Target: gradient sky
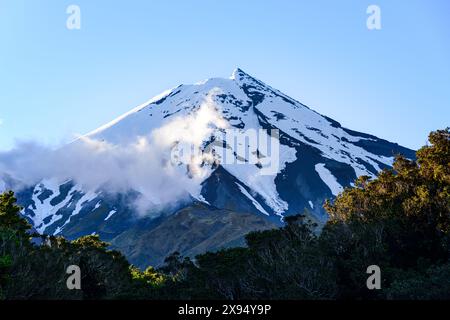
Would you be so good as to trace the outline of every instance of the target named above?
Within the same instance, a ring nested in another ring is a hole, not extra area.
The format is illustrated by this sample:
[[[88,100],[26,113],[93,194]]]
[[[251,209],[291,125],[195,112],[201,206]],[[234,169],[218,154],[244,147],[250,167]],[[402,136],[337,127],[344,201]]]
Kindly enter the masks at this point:
[[[228,77],[236,66],[351,129],[370,133],[412,148],[417,148],[424,144],[429,131],[450,126],[450,0],[430,0],[314,1],[236,0],[218,1],[182,0],[178,1],[148,0],[109,1],[105,0],[0,0],[0,150],[10,149],[17,140],[34,140],[53,146],[72,140],[74,134],[85,133],[100,126],[164,90],[182,83],[194,83],[209,77]],[[366,9],[371,3],[381,7],[382,30],[369,31],[366,26]],[[81,8],[81,30],[67,30],[66,25],[66,8],[73,3]]]

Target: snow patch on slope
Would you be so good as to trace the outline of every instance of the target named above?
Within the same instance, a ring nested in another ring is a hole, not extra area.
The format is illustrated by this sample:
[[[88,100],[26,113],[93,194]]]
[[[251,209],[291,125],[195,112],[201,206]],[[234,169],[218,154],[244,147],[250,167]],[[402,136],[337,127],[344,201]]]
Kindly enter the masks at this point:
[[[113,215],[118,211],[114,210],[111,210],[108,214],[106,218],[103,220],[105,221],[109,220],[112,216]]]
[[[325,164],[321,163],[319,163],[315,165],[315,169],[324,183],[328,186],[334,196],[336,196],[341,192],[343,191],[343,187],[338,183],[336,179],[332,174],[325,166]]]
[[[83,208],[84,205],[96,199],[98,195],[97,193],[90,191],[89,191],[85,194],[77,201],[75,209],[62,226],[61,231],[70,222],[72,218],[80,213]],[[79,186],[77,187],[81,189]]]
[[[39,233],[43,233],[46,228],[62,218],[63,216],[57,213],[59,210],[67,206],[71,199],[71,195],[76,191],[75,186],[68,192],[68,196],[62,201],[55,205],[51,205],[51,201],[55,198],[60,195],[59,188],[59,184],[54,180],[48,179],[43,181],[34,188],[33,193],[32,200],[34,204],[29,206],[28,209],[34,211],[34,216],[28,216],[32,221],[35,228]],[[40,197],[43,196],[44,192],[50,192],[53,194],[45,199],[41,200]]]
[[[241,185],[237,183],[236,184],[242,193],[252,202],[256,209],[257,209],[264,214],[268,216],[269,216],[269,214],[261,205],[254,197],[250,195],[246,189]]]

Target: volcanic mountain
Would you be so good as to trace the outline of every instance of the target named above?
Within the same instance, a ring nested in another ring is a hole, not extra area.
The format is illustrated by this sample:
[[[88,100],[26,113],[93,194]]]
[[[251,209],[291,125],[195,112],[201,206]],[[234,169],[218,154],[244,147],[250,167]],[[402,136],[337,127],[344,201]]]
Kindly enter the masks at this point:
[[[59,152],[67,155],[87,144],[96,152],[110,156],[116,152],[121,155],[111,157],[119,164],[111,169],[106,162],[85,176],[93,179],[98,175],[102,177],[100,184],[74,175],[46,176],[37,184],[23,188],[17,193],[24,215],[38,232],[70,238],[96,233],[126,255],[131,262],[141,267],[161,264],[165,256],[175,251],[188,256],[194,256],[205,251],[244,244],[243,238],[249,231],[273,228],[283,223],[283,217],[304,212],[320,224],[328,218],[322,206],[326,198],[330,200],[361,175],[375,177],[381,169],[391,167],[395,154],[402,154],[409,158],[414,158],[414,151],[371,135],[343,128],[338,122],[314,111],[297,101],[236,68],[230,78],[214,78],[192,85],[181,85],[167,91],[109,123],[62,148]],[[107,157],[100,156],[94,163],[103,163]]]

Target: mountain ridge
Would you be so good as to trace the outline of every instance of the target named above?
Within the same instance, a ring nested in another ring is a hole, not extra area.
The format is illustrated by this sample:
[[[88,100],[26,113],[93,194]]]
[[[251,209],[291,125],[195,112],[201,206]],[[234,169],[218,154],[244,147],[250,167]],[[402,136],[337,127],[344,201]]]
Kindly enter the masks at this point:
[[[187,188],[179,193],[186,195],[183,199],[165,201],[165,176],[154,180],[152,175],[139,180],[137,187],[112,191],[104,185],[88,188],[74,176],[68,176],[62,181],[49,177],[18,192],[19,203],[24,207],[22,213],[38,232],[75,238],[82,235],[96,233],[142,263],[145,252],[126,252],[130,242],[124,235],[140,224],[143,218],[153,220],[158,218],[175,223],[181,222],[173,217],[185,208],[197,209],[196,203],[201,203],[212,211],[237,212],[253,215],[270,225],[280,225],[286,216],[307,211],[312,218],[322,223],[328,218],[322,207],[324,200],[335,196],[361,175],[376,176],[380,170],[391,167],[395,154],[400,153],[414,159],[414,151],[369,134],[357,132],[343,127],[336,121],[315,111],[255,78],[236,67],[230,78],[212,78],[193,85],[180,85],[168,90],[64,147],[67,153],[85,143],[94,144],[93,155],[99,150],[126,153],[124,160],[134,156],[124,152],[133,145],[133,152],[139,152],[142,148],[158,155],[157,159],[147,165],[163,164],[161,171],[172,174],[170,182]],[[272,150],[245,140],[253,130],[272,143],[272,131],[278,131],[279,152],[274,173],[268,176],[262,172],[272,165],[265,166],[272,157]],[[191,142],[202,154],[199,162],[173,161],[174,150],[180,149]],[[135,203],[142,194],[149,196],[154,205],[138,214]],[[239,148],[239,143],[231,145],[223,134],[231,131],[238,136],[245,152]],[[160,239],[166,237],[170,240],[173,235],[155,235],[154,226],[144,232]],[[241,233],[234,238],[235,243],[256,226],[241,229]],[[206,242],[208,250],[220,248],[218,242]],[[99,166],[91,175],[107,170]],[[212,236],[201,226],[205,238]],[[185,247],[185,253],[192,253],[196,250]],[[161,256],[151,261],[161,261]],[[149,190],[147,184],[153,185]]]

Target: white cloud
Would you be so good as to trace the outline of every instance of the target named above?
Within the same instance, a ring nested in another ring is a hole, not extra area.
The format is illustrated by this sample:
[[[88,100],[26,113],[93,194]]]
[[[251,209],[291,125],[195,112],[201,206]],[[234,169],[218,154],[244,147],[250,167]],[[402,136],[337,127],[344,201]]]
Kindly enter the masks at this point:
[[[144,212],[153,206],[159,207],[173,204],[188,197],[190,193],[195,196],[200,194],[201,182],[209,175],[211,170],[209,166],[201,166],[199,159],[195,159],[187,165],[183,164],[174,164],[171,160],[171,151],[175,144],[182,143],[188,143],[199,148],[212,131],[211,126],[224,127],[225,123],[215,108],[212,99],[208,98],[195,113],[184,117],[178,117],[165,125],[152,131],[148,135],[137,137],[132,143],[124,144],[115,144],[86,137],[81,138],[74,142],[59,149],[54,150],[33,142],[24,142],[17,144],[13,150],[6,152],[0,152],[0,175],[5,174],[21,182],[23,186],[33,185],[45,178],[52,178],[62,183],[70,178],[87,190],[94,190],[101,188],[112,193],[119,193],[131,190],[138,191],[141,195],[136,204],[140,212]]]

